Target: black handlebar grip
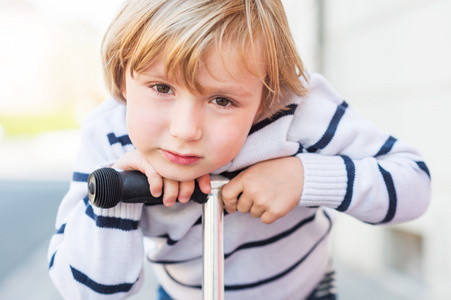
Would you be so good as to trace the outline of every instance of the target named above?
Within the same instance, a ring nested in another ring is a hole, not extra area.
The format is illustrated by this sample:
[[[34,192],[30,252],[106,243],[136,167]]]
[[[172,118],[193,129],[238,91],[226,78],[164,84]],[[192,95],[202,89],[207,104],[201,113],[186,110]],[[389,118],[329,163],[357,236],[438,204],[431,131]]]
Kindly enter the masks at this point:
[[[115,206],[120,202],[133,203],[142,203],[150,205],[163,203],[163,195],[157,198],[150,195],[149,184],[147,178],[144,174],[138,171],[122,171],[120,172],[112,168],[100,168],[91,173],[88,177],[88,196],[91,203],[96,206],[102,208],[111,208]],[[205,203],[207,200],[207,194],[202,193],[196,181],[195,183],[195,188],[191,197],[193,201],[200,203]]]

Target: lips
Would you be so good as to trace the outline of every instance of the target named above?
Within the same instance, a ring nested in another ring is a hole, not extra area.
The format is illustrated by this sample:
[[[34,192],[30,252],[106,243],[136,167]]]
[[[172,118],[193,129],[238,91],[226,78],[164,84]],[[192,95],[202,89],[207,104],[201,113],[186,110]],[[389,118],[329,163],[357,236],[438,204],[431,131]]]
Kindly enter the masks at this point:
[[[166,150],[161,150],[161,151],[166,158],[167,159],[171,162],[176,164],[185,165],[190,165],[195,163],[201,159],[201,157],[195,155],[189,154],[186,155],[173,152]]]

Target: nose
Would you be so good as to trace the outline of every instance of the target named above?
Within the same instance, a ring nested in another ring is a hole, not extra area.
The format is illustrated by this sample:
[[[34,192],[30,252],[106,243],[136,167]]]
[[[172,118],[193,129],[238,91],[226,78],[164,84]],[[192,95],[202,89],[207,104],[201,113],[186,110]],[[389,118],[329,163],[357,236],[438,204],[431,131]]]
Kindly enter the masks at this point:
[[[201,139],[203,133],[202,124],[202,116],[201,109],[194,103],[190,103],[193,101],[180,101],[174,109],[173,115],[171,117],[170,134],[179,140],[186,142],[191,141],[195,141]]]

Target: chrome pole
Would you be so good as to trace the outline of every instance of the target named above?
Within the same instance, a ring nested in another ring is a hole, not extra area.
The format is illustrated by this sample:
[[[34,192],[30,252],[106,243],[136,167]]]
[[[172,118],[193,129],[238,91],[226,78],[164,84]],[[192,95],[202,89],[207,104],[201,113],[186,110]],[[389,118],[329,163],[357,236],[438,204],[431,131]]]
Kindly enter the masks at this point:
[[[203,300],[224,300],[224,260],[223,237],[223,220],[224,214],[223,203],[220,194],[221,189],[229,180],[224,177],[216,175],[211,175],[211,183],[212,189],[207,201],[203,206],[202,224],[203,232],[203,282],[202,286],[203,294]]]

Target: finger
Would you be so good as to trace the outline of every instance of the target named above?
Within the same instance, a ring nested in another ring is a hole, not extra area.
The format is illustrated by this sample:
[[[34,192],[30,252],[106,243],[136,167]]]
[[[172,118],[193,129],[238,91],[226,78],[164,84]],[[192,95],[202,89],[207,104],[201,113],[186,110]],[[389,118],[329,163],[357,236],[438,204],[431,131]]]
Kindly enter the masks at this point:
[[[158,173],[154,172],[146,172],[146,177],[147,175],[150,191],[152,196],[157,198],[161,196],[163,188],[163,179]]]
[[[211,175],[207,174],[196,179],[196,180],[198,183],[199,187],[204,194],[209,194],[211,191],[211,183],[210,176]]]
[[[178,201],[181,203],[186,203],[190,200],[192,193],[193,195],[194,188],[195,186],[194,181],[187,181],[185,182],[180,182],[179,184],[179,188]]]
[[[153,167],[147,160],[143,159],[138,161],[139,164],[136,165],[136,169],[141,172],[145,174],[148,180],[150,192],[151,192],[151,195],[157,198],[161,196],[163,187],[163,179],[156,171]]]
[[[139,170],[138,166],[142,165],[141,164],[138,151],[134,150],[126,153],[113,164],[112,167],[116,169],[120,169],[125,171],[128,170]]]
[[[236,212],[237,208],[238,199],[241,195],[243,191],[243,188],[242,183],[237,176],[228,183],[227,184],[223,186],[221,194],[222,199],[224,203],[225,208],[229,213],[233,213]]]
[[[232,179],[231,181],[222,187],[221,196],[223,204],[224,202],[224,207],[227,212],[233,214],[237,209],[238,199],[241,194],[243,190],[239,182],[235,181]]]
[[[242,213],[246,213],[250,212],[253,202],[251,198],[247,198],[243,193],[238,199],[237,205],[236,206],[238,211]]]
[[[225,202],[223,198],[223,200],[224,208],[227,212],[231,214],[236,212],[237,208],[237,200],[236,198],[234,199],[229,199],[226,201]]]
[[[154,197],[160,197],[162,192],[163,182],[162,178],[156,171],[150,163],[141,155],[139,151],[134,150],[124,154],[120,159],[113,164],[113,168],[121,169],[125,171],[130,170],[136,170],[146,175],[148,179],[149,186],[150,192]]]
[[[259,218],[263,215],[264,211],[264,209],[254,204],[250,209],[249,213],[250,213],[251,216],[255,218]]]
[[[263,212],[260,218],[261,222],[267,224],[272,224],[278,218],[269,212],[265,211],[266,212]]]
[[[179,191],[179,183],[180,182],[171,180],[165,179],[164,178],[163,191],[164,189],[163,199],[163,203],[165,206],[170,207],[174,205],[176,201]]]

